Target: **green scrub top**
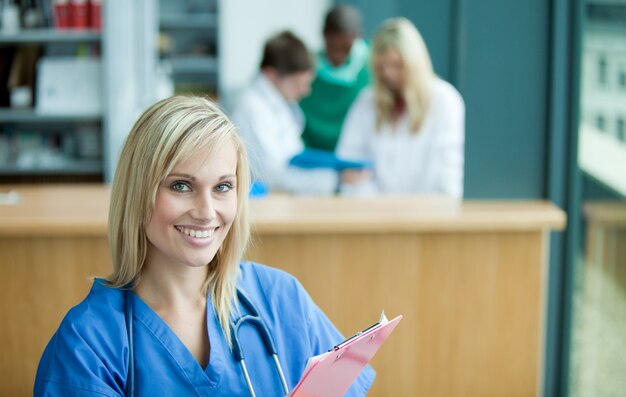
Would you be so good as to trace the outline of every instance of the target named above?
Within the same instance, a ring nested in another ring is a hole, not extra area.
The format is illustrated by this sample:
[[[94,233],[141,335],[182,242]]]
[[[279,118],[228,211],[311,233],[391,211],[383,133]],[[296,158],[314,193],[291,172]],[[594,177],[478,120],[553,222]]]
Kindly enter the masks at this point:
[[[353,45],[351,53],[345,64],[334,68],[328,61],[322,52],[319,56],[316,78],[312,84],[310,95],[301,100],[300,105],[305,115],[306,122],[302,137],[306,147],[331,151],[335,150],[346,114],[362,88],[368,85],[370,81],[369,60],[369,49],[363,40],[356,40]]]

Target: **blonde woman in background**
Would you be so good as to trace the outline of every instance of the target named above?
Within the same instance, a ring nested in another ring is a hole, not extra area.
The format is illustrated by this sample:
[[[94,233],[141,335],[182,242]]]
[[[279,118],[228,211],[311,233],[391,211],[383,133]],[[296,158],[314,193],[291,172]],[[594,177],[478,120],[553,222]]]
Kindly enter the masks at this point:
[[[344,123],[337,151],[338,156],[345,159],[371,162],[373,169],[343,171],[341,189],[342,194],[400,194],[409,193],[442,194],[461,199],[463,192],[464,138],[464,102],[455,88],[435,75],[426,45],[414,25],[405,18],[394,18],[384,22],[374,36],[372,52],[372,67],[374,74],[374,85],[363,90],[351,108]]]
[[[283,388],[292,389],[299,380],[309,357],[323,352],[344,339],[330,321],[314,303],[298,281],[283,271],[241,260],[249,240],[248,196],[250,179],[246,152],[234,126],[212,102],[204,98],[177,96],[156,103],[143,114],[130,132],[120,157],[112,187],[109,217],[109,234],[114,272],[106,279],[97,278],[86,298],[68,312],[44,352],[38,368],[34,389],[34,396],[248,396],[253,388],[259,396],[283,396]],[[274,360],[268,353],[260,335],[248,321],[238,332],[233,323],[256,310],[274,342],[285,379],[283,387]],[[374,372],[367,366],[347,395],[364,396],[373,381]],[[232,352],[239,343],[245,354],[251,379],[247,382],[242,368]]]

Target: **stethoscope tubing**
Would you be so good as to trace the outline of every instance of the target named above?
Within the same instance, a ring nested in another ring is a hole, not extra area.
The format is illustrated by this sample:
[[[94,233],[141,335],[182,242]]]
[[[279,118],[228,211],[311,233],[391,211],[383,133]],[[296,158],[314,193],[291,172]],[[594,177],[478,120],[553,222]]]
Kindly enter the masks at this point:
[[[246,306],[250,314],[241,316],[238,320],[231,324],[232,350],[235,360],[239,362],[243,372],[251,396],[256,397],[245,363],[244,353],[241,347],[238,336],[238,332],[241,326],[246,323],[255,327],[260,335],[267,352],[273,359],[275,367],[280,379],[285,396],[289,394],[289,390],[283,370],[278,358],[277,350],[266,324],[262,320],[256,308],[244,293],[239,289],[237,289],[237,295],[239,302]]]

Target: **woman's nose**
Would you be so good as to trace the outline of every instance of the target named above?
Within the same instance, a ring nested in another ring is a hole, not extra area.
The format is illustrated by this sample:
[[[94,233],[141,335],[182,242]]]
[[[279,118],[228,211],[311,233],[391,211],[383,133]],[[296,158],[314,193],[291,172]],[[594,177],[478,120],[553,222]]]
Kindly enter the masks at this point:
[[[215,208],[215,204],[212,196],[210,192],[203,193],[199,193],[195,201],[193,217],[199,220],[209,221],[215,218],[216,214]]]

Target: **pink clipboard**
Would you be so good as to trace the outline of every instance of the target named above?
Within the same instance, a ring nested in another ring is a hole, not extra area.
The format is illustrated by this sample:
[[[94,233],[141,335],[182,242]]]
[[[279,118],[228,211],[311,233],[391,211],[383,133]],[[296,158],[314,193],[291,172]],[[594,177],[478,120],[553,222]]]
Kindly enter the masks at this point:
[[[402,318],[401,315],[389,321],[385,319],[348,339],[327,352],[311,358],[308,363],[300,380],[288,396],[293,397],[341,397],[345,394],[361,372],[393,331]]]

